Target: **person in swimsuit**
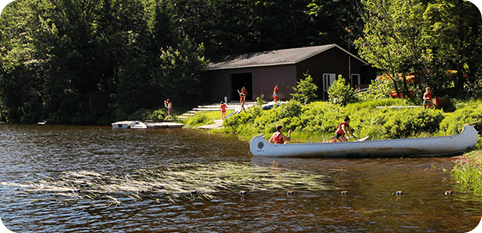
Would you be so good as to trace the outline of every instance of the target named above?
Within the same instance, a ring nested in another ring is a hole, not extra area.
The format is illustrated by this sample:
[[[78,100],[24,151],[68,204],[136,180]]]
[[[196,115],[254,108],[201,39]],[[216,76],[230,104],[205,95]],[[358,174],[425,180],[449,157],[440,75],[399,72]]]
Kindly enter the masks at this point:
[[[278,85],[275,85],[273,93],[274,101],[278,101],[278,94],[279,90]]]
[[[222,119],[223,121],[226,117],[226,105],[222,100],[221,102],[221,106],[220,106],[222,115]]]
[[[426,91],[423,96],[423,106],[425,110],[427,106],[428,103],[430,109],[431,107],[432,109],[432,93],[430,91],[430,87],[428,87],[427,86]]]
[[[240,96],[240,102],[242,110],[244,110],[246,112],[244,107],[246,95],[248,94],[246,88],[243,86],[240,93],[239,92]]]
[[[342,142],[346,142],[347,140],[344,135],[347,134],[345,135],[351,134],[352,138],[356,138],[353,134],[349,126],[350,120],[351,119],[347,116],[346,116],[343,122],[339,124],[339,125],[337,129],[335,137],[338,141]]]
[[[172,111],[172,101],[171,103],[169,99],[168,99],[164,101],[165,106],[168,110],[168,120],[172,121],[173,120]]]
[[[268,142],[271,143],[280,144],[284,144],[289,142],[291,137],[291,130],[288,131],[288,137],[284,136],[282,132],[282,127],[281,125],[277,125],[276,128],[277,132],[275,132],[269,140]]]

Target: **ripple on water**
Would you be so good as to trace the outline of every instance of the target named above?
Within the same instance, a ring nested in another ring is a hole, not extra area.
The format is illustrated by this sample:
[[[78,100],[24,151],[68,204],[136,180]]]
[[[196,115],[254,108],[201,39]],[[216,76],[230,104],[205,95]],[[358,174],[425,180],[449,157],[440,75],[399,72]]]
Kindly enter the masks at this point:
[[[4,224],[15,232],[89,232],[174,231],[227,232],[252,231],[347,232],[395,230],[399,232],[463,232],[470,231],[480,222],[481,210],[480,203],[472,201],[469,195],[454,189],[450,180],[451,161],[446,159],[365,159],[359,160],[258,158],[250,156],[247,144],[229,136],[217,136],[189,130],[147,130],[143,131],[113,130],[109,127],[31,126],[0,125],[0,195],[1,217]],[[454,195],[444,195],[445,190],[454,190]],[[391,195],[401,189],[405,195]],[[341,190],[347,190],[349,194],[341,195]],[[293,195],[287,195],[288,190],[293,191]],[[190,194],[193,189],[197,191],[195,195]]]

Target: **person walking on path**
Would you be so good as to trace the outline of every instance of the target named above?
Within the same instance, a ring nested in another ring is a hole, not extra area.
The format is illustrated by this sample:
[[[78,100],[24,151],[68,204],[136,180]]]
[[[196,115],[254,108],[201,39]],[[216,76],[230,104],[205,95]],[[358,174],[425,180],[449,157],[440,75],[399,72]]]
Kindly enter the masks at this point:
[[[242,111],[243,109],[246,113],[244,106],[245,102],[245,99],[248,94],[246,89],[245,86],[243,86],[240,93],[239,92],[240,96],[240,100]]]
[[[172,111],[172,102],[168,99],[164,101],[164,104],[165,106],[168,110],[168,120],[171,121],[173,120]]]
[[[221,104],[220,106],[222,115],[222,119],[223,121],[226,117],[226,105],[223,100],[222,102],[221,100],[220,104]]]
[[[275,85],[274,89],[273,94],[274,101],[278,101],[278,94],[279,90],[278,85]]]
[[[337,129],[335,137],[338,141],[342,142],[346,142],[347,140],[344,135],[347,134],[345,135],[351,134],[352,138],[356,138],[353,134],[351,130],[349,125],[350,121],[350,117],[346,116],[343,122],[339,124],[338,128]]]
[[[425,110],[427,106],[428,103],[430,109],[431,107],[432,109],[432,93],[430,91],[430,87],[426,87],[426,90],[423,96],[423,106]]]

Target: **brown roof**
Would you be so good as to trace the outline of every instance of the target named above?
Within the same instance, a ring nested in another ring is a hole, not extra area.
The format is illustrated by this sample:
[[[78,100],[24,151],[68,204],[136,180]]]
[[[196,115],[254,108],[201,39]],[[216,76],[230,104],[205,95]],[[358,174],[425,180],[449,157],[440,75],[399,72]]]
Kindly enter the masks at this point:
[[[366,62],[345,50],[336,44],[330,44],[326,45],[315,46],[268,51],[245,54],[237,56],[228,56],[219,62],[211,62],[207,65],[209,70],[230,69],[254,67],[269,66],[283,65],[296,64],[314,56],[336,47],[364,63],[367,64]]]

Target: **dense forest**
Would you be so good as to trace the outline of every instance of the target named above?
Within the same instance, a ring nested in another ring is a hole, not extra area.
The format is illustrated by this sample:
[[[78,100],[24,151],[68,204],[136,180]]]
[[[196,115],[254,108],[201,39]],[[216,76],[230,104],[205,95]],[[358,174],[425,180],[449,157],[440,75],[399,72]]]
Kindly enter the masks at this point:
[[[482,21],[480,12],[472,3],[461,0],[205,0],[16,0],[3,9],[0,20],[0,120],[15,123],[31,123],[43,120],[58,124],[108,124],[115,120],[122,120],[143,109],[161,109],[165,98],[175,99],[177,109],[191,107],[202,102],[207,89],[206,85],[205,66],[209,61],[227,55],[335,43],[360,56],[391,79],[397,92],[408,91],[406,75],[415,74],[418,86],[429,85],[434,89],[467,96],[481,95],[482,49]]]

